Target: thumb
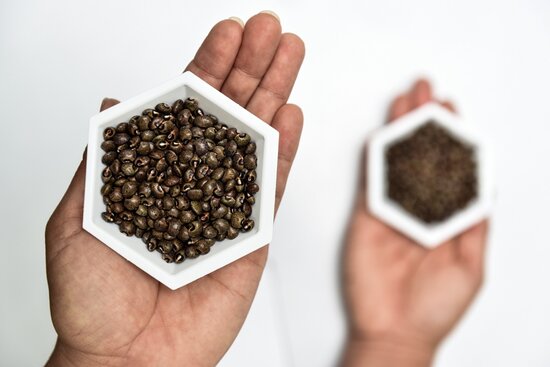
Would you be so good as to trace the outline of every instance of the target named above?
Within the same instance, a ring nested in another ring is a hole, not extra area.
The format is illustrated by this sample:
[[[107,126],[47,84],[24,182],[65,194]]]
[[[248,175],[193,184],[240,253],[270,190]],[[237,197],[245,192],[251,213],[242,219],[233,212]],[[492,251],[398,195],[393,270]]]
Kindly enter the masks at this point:
[[[66,210],[72,211],[77,208],[80,212],[80,218],[82,215],[82,211],[84,196],[86,161],[86,157],[87,149],[85,149],[82,160],[68,188],[66,193],[62,199],[59,206],[66,207]],[[100,111],[105,110],[119,103],[119,101],[114,99],[106,98],[101,102]]]
[[[70,184],[66,192],[53,214],[50,222],[55,221],[56,217],[62,220],[63,226],[69,231],[74,231],[75,227],[68,222],[77,221],[81,227],[83,207],[85,182],[86,160],[86,151],[85,149],[82,159]],[[114,99],[106,98],[101,103],[100,111],[107,109],[119,103],[119,101]]]

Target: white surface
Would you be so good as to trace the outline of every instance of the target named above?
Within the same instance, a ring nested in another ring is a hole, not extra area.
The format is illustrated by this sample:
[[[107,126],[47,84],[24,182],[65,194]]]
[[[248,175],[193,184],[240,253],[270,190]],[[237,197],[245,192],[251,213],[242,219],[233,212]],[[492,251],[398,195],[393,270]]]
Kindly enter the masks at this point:
[[[391,124],[385,125],[377,129],[367,138],[368,150],[366,161],[368,199],[367,204],[373,214],[403,233],[427,247],[433,248],[470,227],[489,215],[494,202],[494,171],[491,164],[489,143],[486,138],[478,134],[474,125],[450,112],[440,105],[432,102],[424,105],[402,116]],[[444,128],[473,149],[474,158],[476,162],[477,196],[466,207],[455,213],[445,221],[427,224],[404,209],[388,197],[386,155],[389,146],[410,135],[422,125],[430,121]]]
[[[90,120],[86,174],[86,186],[84,208],[83,228],[131,262],[171,289],[177,289],[250,253],[270,242],[272,238],[278,152],[278,132],[230,99],[190,72],[185,72],[162,84],[124,101],[109,109],[93,116]],[[135,236],[127,237],[121,234],[117,226],[106,222],[100,216],[106,210],[100,190],[102,186],[101,173],[106,166],[101,162],[104,152],[100,147],[103,140],[103,131],[108,127],[114,127],[122,121],[127,121],[133,116],[162,102],[172,103],[178,99],[196,98],[204,111],[217,117],[219,121],[234,127],[239,131],[248,133],[257,145],[258,168],[257,181],[261,189],[256,195],[256,201],[251,218],[255,221],[255,227],[247,233],[240,233],[238,237],[232,240],[225,240],[212,247],[209,253],[191,261],[185,261],[181,264],[167,263],[156,253],[151,255],[141,240]]]
[[[265,1],[260,6],[278,11],[285,29],[300,34],[307,44],[307,56],[291,100],[301,104],[307,117],[301,146],[275,226],[270,255],[278,264],[283,315],[291,347],[290,357],[294,366],[331,366],[338,357],[345,330],[338,279],[339,256],[346,222],[353,197],[364,135],[383,121],[390,98],[408,86],[419,73],[433,78],[438,95],[456,100],[460,113],[476,124],[495,141],[499,189],[487,262],[486,284],[474,307],[442,348],[436,364],[440,367],[487,366],[512,367],[546,367],[550,365],[550,293],[547,284],[550,274],[549,184],[550,122],[548,115],[548,86],[550,82],[550,2],[543,0],[488,1],[468,0],[453,3],[437,0],[364,2],[348,0],[335,2],[311,1]],[[39,366],[48,356],[56,338],[49,317],[44,262],[43,229],[47,218],[62,195],[80,159],[87,137],[87,122],[105,96],[126,99],[177,74],[189,60],[215,20],[235,15],[245,18],[260,10],[257,2],[200,1],[192,8],[184,1],[28,1],[4,0],[0,4],[0,96],[2,139],[0,146],[1,188],[0,232],[2,236],[0,263],[0,366]],[[268,356],[272,346],[261,325],[248,323],[243,332],[256,334],[248,349],[263,350]],[[22,197],[32,192],[32,200]]]

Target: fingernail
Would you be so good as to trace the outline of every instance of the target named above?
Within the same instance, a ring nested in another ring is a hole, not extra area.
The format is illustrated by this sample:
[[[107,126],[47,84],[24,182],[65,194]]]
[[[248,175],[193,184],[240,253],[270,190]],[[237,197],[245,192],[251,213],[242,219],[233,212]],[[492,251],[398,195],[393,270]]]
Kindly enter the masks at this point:
[[[243,20],[238,17],[234,16],[230,17],[228,19],[236,22],[243,28],[244,28],[244,24]]]
[[[261,13],[268,14],[272,16],[277,19],[277,21],[281,22],[279,17],[274,11],[268,10],[264,10],[259,13]]]

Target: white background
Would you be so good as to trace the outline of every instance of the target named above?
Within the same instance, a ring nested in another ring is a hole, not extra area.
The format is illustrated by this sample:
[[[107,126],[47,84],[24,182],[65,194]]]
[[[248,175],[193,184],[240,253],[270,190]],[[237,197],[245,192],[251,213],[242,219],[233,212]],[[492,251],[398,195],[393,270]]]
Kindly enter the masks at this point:
[[[276,224],[267,275],[242,334],[222,366],[331,366],[336,363],[346,333],[339,291],[339,256],[357,174],[357,163],[364,135],[382,122],[391,97],[411,84],[418,74],[433,79],[437,95],[455,100],[462,116],[473,121],[496,142],[498,198],[492,229],[485,287],[469,313],[440,350],[436,366],[550,366],[550,265],[550,240],[548,208],[550,204],[550,119],[548,115],[550,74],[550,2],[545,0],[491,1],[294,1],[236,2],[203,0],[194,2],[176,1],[1,1],[0,6],[0,334],[0,366],[36,366],[45,362],[56,339],[49,317],[47,286],[45,275],[43,230],[47,219],[68,184],[85,146],[88,118],[96,112],[103,96],[125,99],[176,75],[189,61],[208,30],[217,20],[234,15],[246,18],[267,7],[281,15],[284,30],[297,33],[306,41],[307,57],[291,100],[304,108],[306,122],[301,145]]]

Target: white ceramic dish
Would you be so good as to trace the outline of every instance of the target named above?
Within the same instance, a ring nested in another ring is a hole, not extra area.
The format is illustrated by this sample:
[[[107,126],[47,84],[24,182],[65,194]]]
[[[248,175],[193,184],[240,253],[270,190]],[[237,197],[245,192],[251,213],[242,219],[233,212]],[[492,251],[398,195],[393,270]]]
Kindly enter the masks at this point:
[[[122,256],[171,289],[177,289],[232,262],[269,243],[272,237],[275,196],[278,149],[278,132],[224,95],[190,72],[186,72],[163,84],[115,106],[92,117],[90,121],[89,134],[83,228]],[[188,97],[197,98],[203,110],[214,115],[229,126],[248,133],[257,144],[257,155],[258,159],[257,180],[261,190],[256,194],[256,200],[251,218],[255,221],[255,228],[247,233],[241,233],[236,239],[217,242],[207,255],[202,255],[195,259],[188,259],[180,264],[164,262],[158,252],[148,252],[142,240],[134,236],[128,237],[120,232],[117,225],[106,222],[100,217],[105,208],[100,191],[102,184],[100,175],[104,167],[101,161],[103,152],[100,147],[103,140],[103,130],[109,126],[116,126],[119,122],[128,121],[133,115],[140,114],[145,108],[152,108],[159,102],[173,103],[176,99],[184,99]]]
[[[367,158],[367,204],[371,212],[377,217],[416,241],[428,247],[433,247],[458,234],[487,216],[490,212],[494,198],[494,190],[492,164],[489,143],[468,123],[439,105],[434,103],[429,103],[407,114],[390,124],[383,126],[372,134],[368,141]],[[387,197],[387,185],[385,161],[385,154],[389,146],[396,141],[401,140],[410,135],[422,125],[431,121],[446,129],[452,135],[473,148],[477,165],[478,191],[477,197],[468,206],[454,214],[445,221],[435,224],[427,224],[407,212],[396,203]]]

